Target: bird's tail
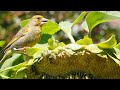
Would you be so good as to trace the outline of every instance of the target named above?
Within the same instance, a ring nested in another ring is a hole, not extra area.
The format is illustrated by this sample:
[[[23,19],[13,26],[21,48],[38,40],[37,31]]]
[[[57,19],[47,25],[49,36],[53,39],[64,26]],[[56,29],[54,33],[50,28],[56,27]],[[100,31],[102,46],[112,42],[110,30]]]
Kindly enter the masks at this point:
[[[4,56],[5,52],[4,54],[4,49],[0,50],[0,68],[2,64],[1,62],[4,60],[2,60]]]
[[[0,49],[0,54],[4,54],[4,49],[2,49],[1,51]]]
[[[4,49],[3,49],[1,50],[0,51],[0,59],[4,56],[5,52],[4,54]]]
[[[0,49],[0,53],[4,54],[9,47],[8,45],[7,47],[4,47],[1,51]]]
[[[3,57],[7,50],[9,50],[8,47],[4,47],[2,50],[0,50],[0,59]],[[0,60],[0,61],[2,61]]]
[[[10,57],[11,57],[12,53],[11,50],[7,50],[9,51],[5,52],[1,60],[0,61],[0,68],[1,66],[4,62],[4,61]]]

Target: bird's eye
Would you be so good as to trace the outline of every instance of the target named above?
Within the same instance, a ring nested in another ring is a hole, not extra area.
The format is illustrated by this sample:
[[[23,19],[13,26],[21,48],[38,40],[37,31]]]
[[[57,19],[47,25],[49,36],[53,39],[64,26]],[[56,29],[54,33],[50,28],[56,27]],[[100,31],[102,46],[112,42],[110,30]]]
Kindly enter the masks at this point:
[[[39,19],[41,18],[36,18]]]

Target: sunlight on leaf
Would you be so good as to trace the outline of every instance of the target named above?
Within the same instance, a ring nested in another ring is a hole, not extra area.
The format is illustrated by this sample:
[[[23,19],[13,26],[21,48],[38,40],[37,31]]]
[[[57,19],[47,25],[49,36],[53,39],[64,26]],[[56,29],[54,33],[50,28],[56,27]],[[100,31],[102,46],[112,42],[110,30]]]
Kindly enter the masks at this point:
[[[48,42],[48,48],[51,50],[55,49],[57,47],[61,46],[61,47],[66,45],[62,42],[57,41],[59,40],[55,40],[55,38],[53,37],[49,39]]]
[[[77,41],[76,42],[77,44],[82,45],[86,45],[93,44],[92,39],[87,36],[84,36],[84,38]]]
[[[42,33],[44,34],[48,34],[52,35],[56,33],[56,32],[60,30],[59,25],[56,23],[50,20],[48,20],[48,22],[42,26]]]
[[[25,74],[24,70],[28,68],[30,66],[34,64],[34,59],[30,59],[30,60],[24,62],[14,66],[9,67],[4,69],[0,69],[0,75],[3,76],[1,75],[5,76],[10,76],[10,78],[17,78],[15,79],[19,78],[23,78],[25,75]],[[10,73],[8,73],[9,70]],[[6,72],[7,72],[7,73],[6,74]],[[11,72],[12,72],[12,73],[11,74]],[[9,74],[10,74],[11,75],[9,75]]]
[[[78,23],[83,20],[86,14],[86,12],[82,12],[74,22],[73,22],[72,26]]]
[[[107,55],[111,58],[120,66],[120,60],[117,59],[113,57],[109,54]]]
[[[88,32],[89,32],[88,26],[86,22],[86,20],[82,23],[82,27]]]
[[[17,75],[20,71],[21,72],[26,69],[27,69],[27,67],[23,67],[19,69],[18,69],[16,73]]]
[[[58,31],[60,30],[59,25],[56,23],[50,20],[48,20],[48,22],[46,24],[42,25],[42,33],[44,34],[48,34],[52,35]],[[21,21],[20,26],[23,27],[30,21],[30,19],[26,19],[26,20]]]
[[[75,43],[75,41],[72,35],[71,36],[71,31],[72,23],[71,23],[67,21],[63,21],[59,23],[59,26],[64,33],[65,31],[65,33],[68,37],[70,39],[71,43]]]
[[[112,52],[113,52],[114,55],[119,59],[120,59],[120,49],[114,47]]]
[[[104,52],[97,53],[98,56],[103,58],[108,59],[108,58],[107,54],[103,51]]]
[[[76,50],[83,49],[85,47],[83,45],[73,44],[67,44],[69,45],[65,45],[64,48],[71,49],[72,50]]]
[[[33,47],[39,48],[39,50],[32,56],[35,58],[41,57],[41,53],[44,51],[48,50],[48,43],[44,44],[37,44]]]
[[[0,79],[9,79],[10,77],[0,74]]]
[[[26,74],[25,71],[24,72],[23,70],[18,72],[12,77],[10,78],[12,79],[23,79],[24,78]]]
[[[7,59],[3,64],[0,69],[3,69],[13,66],[17,59],[18,60],[20,58],[21,54],[14,54],[11,58]],[[20,60],[17,62],[20,63]]]
[[[98,11],[101,12],[106,13],[106,14],[118,17],[120,17],[120,11]]]
[[[91,44],[85,47],[87,48],[84,48],[91,52],[94,53],[101,53],[102,51],[102,50],[98,48],[95,44]]]
[[[116,58],[112,51],[110,50],[112,49],[105,49],[104,52],[112,59],[120,66],[120,60]]]
[[[60,28],[66,33],[68,33],[68,31],[71,35],[71,31],[72,23],[71,23],[67,21],[63,21],[59,23]]]
[[[8,67],[4,69],[0,69],[0,75],[3,75],[11,78],[15,78],[13,77],[17,74],[15,72],[26,65],[27,62],[22,62],[24,63],[21,63],[17,65]],[[17,78],[17,77],[16,76],[16,78]]]
[[[33,54],[34,54],[40,49],[38,48],[30,47],[26,47],[26,51],[25,51],[28,56],[33,56]]]
[[[115,36],[116,35],[112,35],[109,39],[103,42],[97,44],[98,47],[105,49],[114,47],[117,43]]]
[[[26,66],[30,66],[34,64],[34,59],[30,59],[27,63]]]
[[[111,14],[108,12],[92,11],[86,16],[86,20],[88,27],[90,31],[97,25],[104,22],[108,22],[113,20],[117,20],[120,19],[120,17],[116,17],[116,15],[112,15],[116,13]]]
[[[24,62],[14,66],[9,67],[4,69],[0,69],[0,73],[8,70],[16,71],[25,66],[26,66],[27,61]]]
[[[120,43],[119,43],[114,47],[117,48],[120,50]]]

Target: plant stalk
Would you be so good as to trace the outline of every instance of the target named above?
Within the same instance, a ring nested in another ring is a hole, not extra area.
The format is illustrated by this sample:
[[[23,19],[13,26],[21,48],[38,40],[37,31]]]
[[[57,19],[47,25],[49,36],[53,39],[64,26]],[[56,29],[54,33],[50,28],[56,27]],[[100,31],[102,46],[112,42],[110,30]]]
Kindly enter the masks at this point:
[[[75,44],[75,41],[72,35],[68,33],[67,35],[71,42],[71,43]]]

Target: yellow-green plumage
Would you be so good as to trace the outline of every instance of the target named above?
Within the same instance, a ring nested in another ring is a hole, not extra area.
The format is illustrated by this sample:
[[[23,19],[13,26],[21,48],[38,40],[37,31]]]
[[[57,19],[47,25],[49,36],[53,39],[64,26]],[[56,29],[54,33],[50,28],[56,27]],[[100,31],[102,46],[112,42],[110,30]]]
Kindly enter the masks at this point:
[[[47,22],[47,18],[46,20],[43,16],[39,15],[34,15],[36,16],[33,16],[25,27],[21,28],[18,32],[8,44],[8,45],[3,49],[5,53],[10,50],[12,51],[14,48],[19,49],[19,48],[30,47],[34,46],[40,39],[42,34],[41,30],[41,26],[45,23]],[[4,59],[0,60],[3,61],[3,60]]]

